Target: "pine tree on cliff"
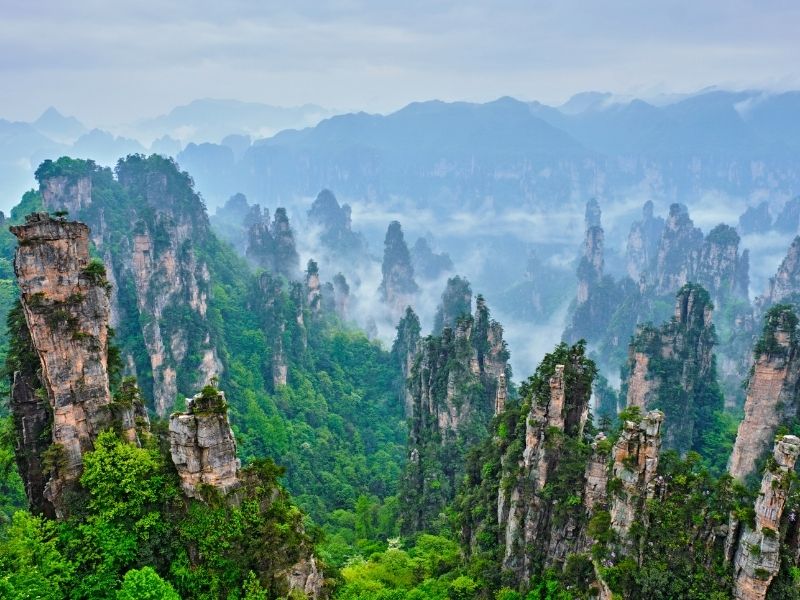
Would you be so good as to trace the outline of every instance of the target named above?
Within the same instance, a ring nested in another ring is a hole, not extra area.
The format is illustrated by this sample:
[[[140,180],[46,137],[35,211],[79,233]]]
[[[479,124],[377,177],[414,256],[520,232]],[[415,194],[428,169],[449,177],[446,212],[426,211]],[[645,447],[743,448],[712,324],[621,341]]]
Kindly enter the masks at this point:
[[[381,299],[388,304],[401,309],[406,308],[402,304],[408,304],[408,298],[419,290],[414,278],[414,271],[408,247],[405,241],[400,222],[392,221],[388,227],[384,243],[384,253],[382,265],[382,279],[379,289]]]
[[[433,334],[440,334],[445,327],[454,327],[461,316],[471,314],[472,289],[468,280],[459,276],[448,279],[448,280],[435,316],[434,321]]]

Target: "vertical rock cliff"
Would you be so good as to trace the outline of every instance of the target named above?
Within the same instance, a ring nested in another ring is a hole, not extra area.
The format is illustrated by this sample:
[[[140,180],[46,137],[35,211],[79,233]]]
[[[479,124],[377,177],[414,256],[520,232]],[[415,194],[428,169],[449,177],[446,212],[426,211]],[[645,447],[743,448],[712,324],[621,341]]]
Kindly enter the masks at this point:
[[[678,204],[672,204],[665,225],[656,257],[655,274],[656,293],[660,295],[672,294],[690,281],[691,271],[691,265],[695,262],[703,242],[703,236],[701,231],[695,227],[685,206]]]
[[[184,494],[189,497],[203,499],[203,486],[209,486],[225,494],[239,486],[238,470],[241,464],[236,456],[236,444],[227,417],[227,405],[224,394],[208,385],[203,391],[187,401],[187,413],[172,413],[169,422],[170,446],[171,457],[179,476]]]
[[[400,395],[404,405],[406,418],[412,418],[415,404],[408,381],[412,371],[419,347],[421,328],[419,318],[411,308],[407,307],[404,317],[400,321],[396,329],[397,333],[392,348],[392,353],[395,360],[400,366],[402,375]]]
[[[329,259],[338,264],[346,260],[351,264],[365,259],[367,250],[366,242],[360,234],[352,231],[351,214],[351,207],[347,204],[340,205],[335,196],[330,190],[324,189],[318,193],[308,212],[308,224],[319,229],[319,241],[329,254]]]
[[[407,306],[411,305],[418,288],[414,278],[414,271],[408,248],[405,241],[400,223],[394,220],[388,227],[384,243],[384,252],[382,266],[382,280],[378,291],[382,300],[389,308],[393,314],[400,316]]]
[[[108,369],[109,289],[103,264],[89,259],[89,228],[83,223],[53,219],[45,212],[27,216],[25,224],[11,229],[19,242],[14,265],[21,296],[21,303],[32,347],[38,356],[41,368],[37,376],[47,394],[52,442],[47,451],[54,470],[42,492],[46,501],[55,507],[56,514],[63,514],[63,492],[78,481],[82,470],[82,455],[91,449],[98,434],[116,422],[120,424],[123,436],[132,441],[137,441],[132,407],[118,407],[118,415],[112,411]],[[23,443],[38,431],[40,435],[45,432],[43,407],[35,398],[33,373],[22,370],[14,378],[12,409],[20,426]],[[36,458],[25,468],[29,475],[36,473]],[[33,484],[37,475],[31,479],[30,493],[37,494],[39,483]],[[41,447],[34,443],[29,449],[36,454]]]
[[[654,266],[659,244],[664,228],[664,219],[660,217],[654,217],[653,201],[647,201],[644,205],[642,211],[642,219],[633,223],[628,237],[626,251],[626,266],[629,277],[635,282],[639,282],[642,277],[648,275],[652,270]]]
[[[485,302],[479,296],[475,315],[461,319],[455,329],[445,328],[440,336],[430,336],[418,343],[408,380],[407,413],[410,417],[409,460],[401,491],[404,530],[411,532],[430,528],[440,517],[441,510],[454,498],[458,482],[463,472],[466,452],[485,436],[496,406],[501,375],[508,376],[508,352],[502,336],[502,327],[490,318]],[[398,331],[398,341],[395,346],[398,357],[402,360],[401,352],[409,350],[419,326],[414,314],[408,312]]]
[[[569,323],[563,335],[564,340],[573,343],[581,339],[592,341],[601,339],[616,308],[620,301],[620,289],[611,277],[604,274],[604,232],[600,224],[601,214],[596,201],[592,200],[587,204],[586,215],[586,230],[582,253],[577,272],[578,284],[576,297]]]
[[[431,248],[427,239],[421,237],[417,239],[411,251],[412,262],[415,272],[420,278],[428,280],[436,279],[446,273],[453,271],[454,266],[450,257],[447,253],[435,253]]]
[[[716,363],[713,352],[716,336],[712,319],[712,306],[708,293],[699,285],[687,284],[678,292],[673,318],[659,329],[647,324],[639,328],[630,345],[623,389],[627,399],[627,405],[649,410],[658,408],[667,416],[664,434],[665,447],[683,452],[702,449],[702,433],[713,420],[715,412],[723,408],[723,398],[717,382]]]
[[[744,480],[753,472],[759,459],[767,452],[779,426],[800,416],[800,402],[797,397],[800,392],[800,350],[798,346],[797,317],[791,306],[778,304],[767,312],[762,336],[754,348],[754,364],[748,381],[743,419],[740,424],[729,463],[729,471],[734,478]]]
[[[114,177],[110,170],[97,167],[94,163],[63,158],[55,162],[46,161],[37,172],[44,199],[45,208],[54,211],[77,205],[77,216],[91,227],[93,241],[108,268],[108,280],[112,284],[111,323],[120,330],[120,339],[126,341],[122,349],[130,369],[141,380],[143,390],[159,414],[166,415],[179,392],[188,394],[223,369],[215,350],[207,317],[210,275],[207,264],[197,253],[196,244],[209,238],[210,228],[201,199],[194,192],[189,174],[179,172],[173,161],[154,155],[147,158],[135,154],[119,162]],[[71,190],[76,187],[90,191],[90,199],[76,204]],[[67,177],[69,186],[53,185],[51,180]]]
[[[291,280],[297,279],[300,274],[299,256],[297,252],[294,237],[285,208],[277,208],[270,224],[269,219],[269,212],[265,208],[263,216],[259,219],[254,220],[249,229],[246,256],[258,267]]]
[[[749,284],[749,253],[746,251],[740,255],[739,250],[740,237],[733,228],[724,224],[720,224],[710,231],[704,240],[699,252],[696,263],[691,269],[690,280],[703,285],[717,305],[722,305],[729,299],[735,298],[747,301]]]
[[[434,319],[433,334],[440,334],[445,327],[455,327],[459,318],[463,316],[471,313],[472,305],[472,290],[468,281],[460,276],[456,276],[448,279],[446,286],[441,298],[441,302],[437,308]]]
[[[612,473],[614,485],[610,506],[611,526],[618,536],[625,555],[637,552],[637,540],[631,538],[631,531],[635,522],[639,522],[646,528],[646,518],[645,502],[653,498],[661,443],[661,427],[665,416],[659,410],[649,412],[639,421],[625,421],[622,432],[612,450],[613,468]]]
[[[763,310],[767,309],[771,306],[786,300],[795,295],[800,294],[800,235],[792,241],[786,256],[781,263],[775,276],[769,279],[769,287],[765,294],[758,298],[756,302],[757,306]]]
[[[755,504],[755,526],[744,525],[733,562],[734,576],[733,598],[737,600],[762,600],[766,597],[770,584],[780,569],[780,530],[791,477],[800,449],[800,438],[788,435],[778,440],[775,444],[772,456],[764,472],[758,497]]]

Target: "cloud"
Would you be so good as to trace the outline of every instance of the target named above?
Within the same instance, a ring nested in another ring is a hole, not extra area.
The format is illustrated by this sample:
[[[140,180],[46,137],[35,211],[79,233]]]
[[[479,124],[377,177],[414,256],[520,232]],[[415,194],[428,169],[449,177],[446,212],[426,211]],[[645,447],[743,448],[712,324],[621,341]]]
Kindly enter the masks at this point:
[[[557,102],[582,89],[608,89],[627,94],[685,91],[716,83],[742,87],[753,86],[798,85],[795,26],[800,16],[800,5],[787,1],[770,2],[768,9],[755,0],[694,2],[688,0],[642,3],[619,0],[602,3],[507,0],[489,3],[474,0],[394,3],[359,0],[278,2],[141,0],[134,3],[110,3],[94,0],[68,3],[53,1],[5,2],[0,10],[0,106],[7,117],[28,120],[52,103],[96,126],[157,114],[197,97],[233,97],[285,105],[313,102],[328,107],[384,111],[427,98],[485,100],[507,94]]]

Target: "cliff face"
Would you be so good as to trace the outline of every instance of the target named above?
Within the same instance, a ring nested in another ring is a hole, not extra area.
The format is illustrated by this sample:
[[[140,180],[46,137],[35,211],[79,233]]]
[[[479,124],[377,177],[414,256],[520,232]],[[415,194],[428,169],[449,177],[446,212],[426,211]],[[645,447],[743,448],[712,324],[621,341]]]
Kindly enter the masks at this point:
[[[662,295],[674,293],[690,280],[691,266],[700,250],[703,242],[702,232],[694,226],[685,206],[678,204],[671,204],[670,210],[659,245],[656,257],[655,275],[656,293]]]
[[[223,393],[207,386],[203,391],[187,401],[187,413],[175,413],[170,416],[169,427],[171,457],[180,478],[182,489],[187,497],[202,499],[203,486],[210,486],[225,494],[239,486],[238,470],[241,464],[236,457],[236,444],[227,417],[227,404]]]
[[[733,477],[744,481],[752,472],[758,460],[766,453],[780,424],[796,418],[800,410],[800,404],[797,399],[800,383],[800,352],[797,335],[797,318],[792,308],[785,305],[775,305],[766,315],[763,333],[754,350],[755,363],[748,383],[744,408],[745,415],[739,426],[738,432],[729,463],[729,471]]]
[[[344,321],[348,320],[350,316],[349,310],[350,298],[350,287],[345,277],[342,273],[337,273],[333,279],[334,310],[338,317]]]
[[[660,217],[655,217],[653,213],[653,204],[651,200],[644,203],[642,220],[633,223],[628,237],[626,252],[627,273],[633,281],[637,282],[651,271],[654,265],[658,249],[660,239],[664,229],[664,219]]]
[[[768,291],[756,301],[757,306],[763,310],[783,301],[800,292],[800,236],[793,239],[793,241],[775,276],[770,278]]]
[[[402,486],[404,530],[419,531],[431,526],[447,503],[454,498],[458,482],[463,471],[466,451],[486,434],[488,425],[498,404],[498,390],[501,376],[507,376],[508,354],[500,325],[490,319],[485,302],[479,296],[475,315],[462,319],[455,330],[446,327],[441,336],[430,336],[417,344],[408,380],[407,413],[410,417],[409,448],[409,462]],[[409,313],[399,329],[395,348],[400,360],[405,349],[407,358],[419,326],[413,313]]]
[[[61,175],[49,178],[44,181],[40,190],[46,208],[58,205],[72,214],[76,214],[91,204],[92,200],[92,179],[88,175],[75,178]]]
[[[466,279],[456,276],[448,280],[435,316],[433,330],[434,334],[440,334],[445,327],[455,327],[459,318],[465,315],[469,315],[471,311],[472,297],[472,290],[470,284]]]
[[[109,313],[108,287],[103,265],[89,260],[89,228],[82,223],[51,219],[45,212],[28,215],[25,224],[10,229],[20,242],[15,258],[15,271],[21,294],[21,303],[32,346],[39,358],[41,370],[37,377],[46,391],[49,408],[47,417],[52,430],[51,456],[56,468],[42,492],[46,501],[55,507],[56,514],[63,514],[62,497],[64,490],[75,483],[82,473],[82,454],[92,449],[94,439],[118,417],[123,436],[132,441],[137,440],[132,407],[120,407],[117,414],[112,413],[107,360]],[[17,421],[22,426],[20,439],[31,441],[31,436],[45,431],[45,414],[35,397],[33,373],[21,371],[15,376],[12,407]],[[35,484],[42,457],[38,455],[27,466],[32,503],[36,504],[41,479]],[[35,443],[28,447],[35,456],[42,448]]]
[[[564,340],[573,343],[581,339],[593,341],[601,338],[606,331],[608,323],[621,299],[619,287],[610,276],[604,275],[604,232],[600,224],[601,214],[596,201],[591,201],[587,204],[586,215],[586,229],[582,253],[577,272],[578,283],[576,298],[569,324],[563,336]]]
[[[414,414],[414,408],[415,404],[408,381],[413,369],[417,353],[419,349],[421,327],[419,319],[412,309],[408,307],[403,317],[398,324],[396,337],[392,347],[392,353],[396,362],[400,365],[402,376],[400,395],[404,405],[406,418],[412,418]]]
[[[130,342],[122,348],[131,372],[140,378],[146,396],[150,397],[157,412],[163,416],[168,412],[179,392],[187,394],[198,384],[203,385],[222,370],[206,320],[210,277],[207,265],[196,253],[195,244],[209,236],[209,225],[200,198],[192,191],[189,176],[178,171],[174,163],[156,156],[150,157],[132,156],[118,163],[115,181],[109,171],[76,160],[85,175],[69,174],[69,180],[75,182],[85,179],[92,182],[81,187],[91,189],[91,202],[82,202],[76,214],[90,226],[94,242],[108,268],[108,280],[112,284],[111,323],[120,329],[120,338]],[[46,209],[56,211],[75,204],[70,186],[53,185],[50,180],[62,177],[47,170],[40,183],[43,193]]]
[[[324,189],[318,193],[308,212],[308,221],[310,225],[320,229],[319,239],[321,243],[330,254],[330,258],[335,261],[341,260],[354,261],[359,261],[365,258],[367,249],[365,239],[359,234],[352,231],[351,216],[351,207],[347,204],[340,205],[335,196],[330,190]]]
[[[278,208],[275,212],[272,222],[269,222],[269,212],[265,209],[262,217],[253,220],[248,233],[248,240],[246,255],[256,266],[272,273],[281,275],[291,280],[298,278],[300,271],[299,256],[296,250],[294,237],[285,208]]]
[[[623,426],[623,430],[612,451],[613,464],[612,471],[613,477],[618,483],[610,502],[611,527],[618,535],[625,553],[630,554],[635,553],[637,540],[631,538],[631,529],[635,521],[641,521],[646,514],[645,502],[653,498],[661,443],[661,427],[665,415],[656,409],[647,413],[640,422],[626,421]]]
[[[576,458],[585,460],[581,453],[567,458],[564,453],[577,450],[575,444],[582,438],[591,392],[591,373],[587,381],[585,370],[588,366],[581,363],[579,355],[573,355],[577,360],[571,363],[552,365],[552,375],[549,369],[539,372],[540,379],[547,378],[547,386],[531,399],[525,423],[525,443],[520,457],[505,456],[504,471],[509,477],[518,468],[519,472],[509,493],[501,489],[498,497],[499,525],[505,541],[503,567],[511,571],[519,581],[527,581],[540,567],[563,563],[567,555],[578,550],[581,539],[579,525],[582,505],[575,510],[561,509],[548,501],[548,490],[559,482],[563,487],[566,462]],[[596,495],[599,482],[594,479],[592,493]],[[570,381],[578,383],[568,386],[565,369]],[[580,499],[583,490],[577,490]],[[583,481],[576,482],[583,488]]]
[[[649,410],[657,408],[664,411],[667,417],[664,435],[665,447],[683,452],[700,449],[702,430],[710,424],[713,413],[723,407],[723,399],[717,383],[716,363],[713,351],[716,338],[712,320],[712,305],[708,294],[702,287],[690,284],[683,287],[678,294],[673,318],[658,329],[648,325],[639,328],[629,348],[629,357],[623,389],[627,398],[627,405]]]
[[[389,225],[384,243],[384,253],[382,265],[382,280],[378,291],[383,302],[389,307],[393,314],[401,315],[407,306],[411,305],[414,295],[418,292],[418,287],[414,279],[414,270],[399,221],[394,221]]]
[[[764,472],[758,497],[755,504],[755,528],[745,525],[742,530],[734,560],[734,580],[733,597],[737,600],[762,600],[766,598],[769,587],[780,568],[781,525],[792,472],[800,450],[800,438],[788,435],[777,441],[774,447],[772,458]]]
[[[453,270],[454,266],[450,257],[447,253],[434,253],[428,242],[425,238],[418,238],[411,250],[412,263],[416,274],[423,279],[431,280],[439,277],[444,274]]]
[[[721,305],[729,298],[736,298],[747,300],[749,284],[749,253],[739,254],[739,246],[740,238],[732,227],[721,224],[711,230],[705,239],[700,249],[696,264],[692,268],[691,280],[703,285],[710,293],[716,304]]]

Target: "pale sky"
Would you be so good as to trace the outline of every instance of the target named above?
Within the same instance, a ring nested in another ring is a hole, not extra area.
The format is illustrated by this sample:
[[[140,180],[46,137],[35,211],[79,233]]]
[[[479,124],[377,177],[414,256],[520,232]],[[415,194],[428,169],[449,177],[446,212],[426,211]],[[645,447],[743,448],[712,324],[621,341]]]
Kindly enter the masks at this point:
[[[557,104],[578,91],[599,90],[645,97],[664,92],[689,92],[713,85],[731,88],[799,89],[800,81],[800,1],[666,0],[655,2],[640,0],[545,0],[478,2],[471,0],[405,0],[401,3],[360,0],[275,2],[259,0],[140,0],[121,2],[102,0],[0,0],[0,119],[31,120],[51,104],[91,125],[112,125],[156,115],[200,97],[229,98],[287,106],[314,103],[330,108],[384,112],[418,99],[485,101],[505,95]]]

